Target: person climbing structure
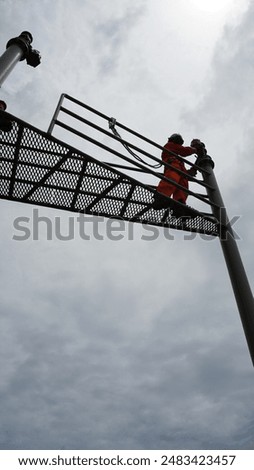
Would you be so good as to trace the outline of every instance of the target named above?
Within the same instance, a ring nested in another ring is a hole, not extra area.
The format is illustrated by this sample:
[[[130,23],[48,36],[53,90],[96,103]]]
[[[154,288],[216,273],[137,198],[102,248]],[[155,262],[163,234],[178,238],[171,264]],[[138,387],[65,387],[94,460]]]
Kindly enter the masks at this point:
[[[155,199],[152,207],[156,210],[169,207],[169,201],[162,196],[172,197],[176,201],[185,205],[188,194],[185,190],[189,187],[188,182],[189,176],[196,176],[197,170],[194,168],[187,170],[184,164],[184,162],[169,152],[185,157],[195,154],[199,155],[204,147],[204,144],[198,139],[193,139],[189,147],[183,146],[184,141],[181,135],[175,133],[170,136],[167,143],[166,143],[162,152],[162,161],[171,165],[171,167],[164,166],[164,176],[176,182],[181,188],[165,180],[161,180],[158,185],[156,190]],[[175,171],[180,169],[181,173],[177,171]]]

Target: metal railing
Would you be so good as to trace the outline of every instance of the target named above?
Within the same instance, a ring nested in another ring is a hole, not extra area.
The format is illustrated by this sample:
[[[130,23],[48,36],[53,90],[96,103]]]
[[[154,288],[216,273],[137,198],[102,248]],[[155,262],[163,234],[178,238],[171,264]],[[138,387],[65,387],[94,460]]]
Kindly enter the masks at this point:
[[[210,202],[206,194],[199,193],[186,188],[167,177],[162,173],[151,168],[151,162],[159,164],[163,167],[174,169],[178,174],[187,175],[182,170],[171,165],[170,163],[164,162],[159,158],[130,141],[131,135],[148,144],[157,150],[165,151],[164,147],[119,122],[114,119],[114,125],[128,133],[130,137],[128,140],[118,137],[104,127],[97,124],[75,112],[69,109],[64,104],[69,102],[73,103],[80,108],[103,120],[108,127],[113,118],[102,113],[88,105],[66,94],[62,94],[60,98],[49,127],[48,133],[52,135],[55,125],[83,139],[98,148],[116,157],[120,160],[124,160],[128,165],[122,165],[118,162],[107,161],[106,163],[112,167],[142,173],[145,175],[150,175],[158,179],[173,183],[176,188],[183,189],[189,195],[201,201],[207,205],[212,206],[215,204]],[[144,160],[138,161],[132,156],[124,154],[110,145],[101,142],[101,136],[105,135],[109,140],[117,142],[134,151],[146,158],[147,164]],[[168,154],[203,173],[206,171],[201,167],[174,153],[167,150]],[[208,190],[213,190],[210,186],[202,180],[188,174],[188,179],[192,182]],[[62,115],[64,115],[74,119],[75,126],[63,122]],[[82,123],[85,127],[86,132],[81,131],[76,128],[76,123]],[[89,128],[97,132],[96,136],[89,135]],[[155,189],[156,185],[148,185]]]

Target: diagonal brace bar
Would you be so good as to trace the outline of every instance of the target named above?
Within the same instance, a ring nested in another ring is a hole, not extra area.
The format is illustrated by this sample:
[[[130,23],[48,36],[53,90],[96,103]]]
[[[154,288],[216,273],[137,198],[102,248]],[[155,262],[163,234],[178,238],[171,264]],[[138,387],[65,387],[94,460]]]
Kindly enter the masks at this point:
[[[63,156],[59,162],[50,169],[38,182],[34,184],[33,188],[32,188],[23,196],[22,200],[25,201],[40,187],[45,183],[47,179],[51,176],[61,167],[63,163],[65,163],[67,159],[71,157],[72,152],[70,151],[65,155]]]
[[[91,210],[92,207],[103,198],[113,189],[124,180],[121,178],[118,180],[114,180],[102,193],[98,194],[98,195],[93,202],[88,205],[86,209],[89,210]]]

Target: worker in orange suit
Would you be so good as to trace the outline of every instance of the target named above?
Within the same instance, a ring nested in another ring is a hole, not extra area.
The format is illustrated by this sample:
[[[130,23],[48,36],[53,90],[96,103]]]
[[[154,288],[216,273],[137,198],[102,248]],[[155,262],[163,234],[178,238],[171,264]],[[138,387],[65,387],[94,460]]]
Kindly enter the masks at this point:
[[[185,167],[184,162],[167,152],[167,150],[183,157],[189,156],[198,152],[196,147],[187,147],[183,146],[184,140],[180,134],[172,134],[169,138],[162,152],[162,161],[170,164],[173,168],[164,167],[164,176],[174,181],[186,189],[188,189],[188,175],[196,176],[196,169],[192,167],[189,171]],[[162,180],[161,180],[157,187],[157,192],[153,206],[154,209],[161,209],[169,206],[168,201],[159,195],[163,195],[171,197],[176,201],[186,204],[186,200],[188,195],[183,189],[177,187],[172,183]],[[174,168],[181,170],[185,175],[181,174],[174,170]]]

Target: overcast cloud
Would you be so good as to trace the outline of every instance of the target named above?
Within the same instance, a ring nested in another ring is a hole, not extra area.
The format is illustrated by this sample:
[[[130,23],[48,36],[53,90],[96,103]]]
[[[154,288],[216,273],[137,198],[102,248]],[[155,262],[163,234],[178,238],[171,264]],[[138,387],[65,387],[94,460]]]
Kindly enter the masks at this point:
[[[0,205],[1,217],[1,256],[0,279],[1,303],[0,378],[0,449],[254,449],[253,369],[218,239],[207,241],[198,236],[188,241],[183,232],[172,233],[174,240],[167,240],[161,230],[155,242],[142,240],[145,228],[134,226],[135,239],[109,240],[106,236],[106,221],[98,225],[104,240],[81,240],[75,215],[39,207],[39,215],[50,217],[54,226],[55,217],[60,215],[62,233],[68,230],[69,217],[75,217],[75,239],[70,241],[48,240],[42,223],[38,240],[14,241],[13,220],[20,216],[33,217],[33,207],[2,201]],[[163,145],[171,132],[183,132],[187,145],[193,137],[203,138],[216,164],[215,171],[230,217],[241,216],[235,227],[241,239],[238,244],[252,287],[254,283],[253,252],[253,132],[253,33],[254,7],[248,0],[137,0],[133,2],[125,0],[45,0],[35,1],[0,0],[1,16],[0,46],[3,52],[8,40],[26,29],[34,35],[33,47],[41,51],[42,64],[34,70],[23,62],[18,65],[1,89],[1,98],[8,102],[8,112],[46,131],[60,95],[65,92],[110,115]],[[93,235],[91,223],[86,232]]]

